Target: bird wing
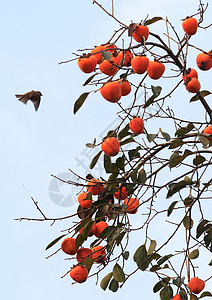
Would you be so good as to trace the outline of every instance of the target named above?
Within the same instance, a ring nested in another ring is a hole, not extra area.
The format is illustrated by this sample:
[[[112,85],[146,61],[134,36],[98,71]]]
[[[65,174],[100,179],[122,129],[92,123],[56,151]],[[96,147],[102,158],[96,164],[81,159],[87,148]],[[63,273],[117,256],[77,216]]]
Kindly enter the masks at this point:
[[[27,104],[28,99],[29,100],[28,96],[24,95],[15,95],[17,99],[18,97],[18,100],[25,104]]]
[[[35,111],[37,111],[40,104],[40,100],[34,100],[33,102],[35,109]]]

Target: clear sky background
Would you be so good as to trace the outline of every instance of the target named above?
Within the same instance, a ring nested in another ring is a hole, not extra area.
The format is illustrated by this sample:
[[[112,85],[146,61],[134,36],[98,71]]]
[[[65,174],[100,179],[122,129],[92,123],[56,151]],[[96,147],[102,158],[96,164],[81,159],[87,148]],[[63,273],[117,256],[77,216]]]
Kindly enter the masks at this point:
[[[47,261],[45,257],[52,252],[45,253],[45,246],[60,234],[60,230],[71,226],[71,220],[65,223],[59,222],[50,228],[50,223],[23,222],[13,221],[19,217],[40,217],[29,197],[34,197],[47,216],[56,217],[74,213],[77,207],[76,200],[65,208],[63,200],[71,201],[70,193],[74,193],[70,186],[59,186],[60,190],[53,198],[49,193],[58,186],[52,180],[51,174],[67,176],[69,167],[84,176],[87,172],[82,165],[78,165],[79,160],[88,165],[90,161],[86,155],[94,156],[85,152],[85,143],[92,142],[94,136],[98,138],[115,119],[116,108],[96,94],[92,94],[78,113],[73,116],[73,104],[80,94],[87,90],[81,86],[88,76],[79,70],[76,62],[61,65],[57,63],[72,58],[72,53],[78,49],[89,48],[107,41],[118,26],[114,21],[89,0],[68,1],[42,0],[8,0],[1,3],[0,22],[1,44],[0,50],[1,66],[0,131],[1,135],[0,155],[1,159],[1,196],[2,210],[1,217],[1,297],[5,299],[27,300],[80,298],[93,299],[97,298],[104,299],[119,297],[123,300],[148,294],[148,299],[157,299],[159,295],[151,294],[151,290],[157,279],[153,274],[136,273],[116,295],[109,291],[103,292],[99,286],[95,286],[95,278],[91,279],[82,285],[71,285],[70,277],[60,278],[69,268],[69,262],[65,261],[62,252]],[[158,1],[114,0],[116,16],[125,23],[138,22],[149,14],[149,17],[160,16],[164,17],[168,16],[182,36],[181,19],[197,11],[198,0]],[[24,93],[33,89],[42,91],[43,96],[39,111],[35,112],[31,102],[26,107],[15,98],[15,94]],[[180,112],[184,106],[183,101],[189,101],[190,95],[183,89],[177,93],[175,108]],[[203,29],[200,35],[193,38],[193,43],[199,43],[200,47],[210,50],[210,42]],[[203,120],[204,112],[199,103],[193,103],[190,111],[193,118]],[[203,89],[211,89],[211,80],[208,75],[200,73]],[[205,24],[210,24],[212,11],[211,5],[205,17]],[[161,23],[156,23],[151,29],[162,33]],[[110,0],[100,2],[110,10]],[[69,198],[57,198],[64,194]],[[139,246],[142,242],[142,238],[137,240]]]

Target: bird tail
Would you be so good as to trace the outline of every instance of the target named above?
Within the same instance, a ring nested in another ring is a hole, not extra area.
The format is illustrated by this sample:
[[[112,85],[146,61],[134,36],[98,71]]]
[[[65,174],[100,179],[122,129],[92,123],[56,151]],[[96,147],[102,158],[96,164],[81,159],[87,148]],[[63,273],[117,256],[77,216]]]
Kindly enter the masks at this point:
[[[26,95],[18,95],[20,94],[16,95],[15,94],[16,98],[19,98],[17,99],[25,104],[27,104],[28,98],[24,96]]]

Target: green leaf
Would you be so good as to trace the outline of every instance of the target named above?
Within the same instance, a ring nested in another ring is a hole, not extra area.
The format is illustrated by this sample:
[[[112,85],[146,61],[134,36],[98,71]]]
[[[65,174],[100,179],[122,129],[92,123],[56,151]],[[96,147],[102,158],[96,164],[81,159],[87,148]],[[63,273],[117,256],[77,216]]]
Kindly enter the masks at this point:
[[[124,164],[125,164],[125,160],[124,156],[120,156],[122,157],[118,157],[116,160],[116,165],[118,168],[119,169],[123,171],[124,173],[125,169]]]
[[[204,97],[211,94],[211,92],[206,90],[202,90],[204,91],[200,91],[200,92],[202,95]],[[197,93],[196,95],[191,98],[190,101],[191,102],[193,102],[199,100],[199,97]]]
[[[188,256],[189,259],[196,259],[199,255],[199,251],[200,250],[196,249],[192,251]]]
[[[183,224],[186,229],[191,229],[193,226],[193,220],[188,216],[186,216],[183,221]]]
[[[144,271],[145,270],[148,268],[149,263],[146,249],[145,244],[143,245],[141,245],[136,251],[133,257],[133,259],[136,263],[140,270]]]
[[[96,73],[94,74],[87,79],[83,85],[84,86],[85,86],[91,82],[93,78],[98,74]]]
[[[111,160],[110,156],[109,156],[105,154],[104,155],[104,166],[106,173],[111,173]]]
[[[161,281],[160,281],[158,282],[157,282],[153,288],[153,292],[156,293],[161,290],[164,286],[163,286]]]
[[[47,250],[57,243],[59,240],[65,236],[67,235],[65,234],[64,234],[60,236],[55,239],[50,243],[48,244],[45,250]]]
[[[178,152],[174,152],[171,156],[169,160],[169,167],[170,169],[177,166],[178,165],[182,162],[182,158],[179,154]]]
[[[185,290],[181,288],[180,292],[179,293],[180,296],[182,300],[187,300],[188,298],[187,299],[187,294]]]
[[[151,241],[147,254],[148,256],[152,254],[155,250],[157,243],[155,240],[151,240]]]
[[[169,149],[174,149],[178,147],[183,145],[185,143],[180,139],[176,139],[172,141],[169,147]]]
[[[186,127],[183,127],[177,130],[175,134],[177,136],[182,136],[190,132],[194,127],[193,123],[189,123]]]
[[[122,253],[123,258],[126,260],[128,260],[129,256],[129,251],[126,251]]]
[[[100,156],[102,152],[101,150],[98,154],[97,152],[97,154],[92,160],[90,164],[90,169],[93,169],[96,164],[97,163]]]
[[[131,137],[129,138],[128,138],[120,142],[120,146],[124,146],[123,145],[136,141]]]
[[[172,299],[173,297],[173,290],[171,286],[167,286],[165,289],[166,291],[167,296],[168,294],[169,299]]]
[[[199,299],[196,295],[192,294],[190,294],[190,300],[198,300]]]
[[[88,222],[87,222],[83,228],[82,233],[84,239],[88,239],[87,238],[89,235],[94,222],[91,220]]]
[[[111,234],[107,236],[107,243],[110,247],[116,239],[120,235],[120,231],[121,229],[116,227],[115,228],[111,233]]]
[[[167,293],[165,288],[163,288],[160,292],[160,299],[163,300],[170,300],[170,299]]]
[[[101,280],[100,286],[103,290],[107,290],[106,289],[113,275],[113,272],[112,272],[108,274]]]
[[[139,145],[136,149],[132,149],[128,151],[128,155],[130,160],[132,160],[134,158],[139,158],[140,156],[139,150],[141,150],[141,148]]]
[[[173,254],[168,254],[170,255],[166,255],[158,260],[157,263],[159,265],[163,264],[163,263],[173,256]]]
[[[209,221],[204,219],[198,224],[196,231],[196,238],[198,239],[202,234],[205,230],[205,225],[209,223]]]
[[[126,233],[125,231],[124,231],[120,233],[116,239],[117,246],[119,246],[123,238]],[[127,252],[127,251],[126,250],[126,252]]]
[[[153,18],[146,20],[144,24],[146,26],[154,23],[158,21],[164,19],[161,17],[153,17]]]
[[[208,291],[206,291],[202,293],[199,297],[199,299],[205,297],[212,297],[212,294]]]
[[[83,261],[83,265],[87,268],[88,272],[89,272],[92,266],[95,261],[95,259],[92,259],[88,257]]]
[[[188,207],[189,207],[194,203],[195,199],[193,197],[189,196],[188,197],[183,200],[185,201],[183,201],[185,206]]]
[[[147,134],[147,138],[148,142],[151,142],[155,140],[155,139],[158,135],[158,133],[156,134]]]
[[[83,244],[85,240],[83,236],[84,235],[78,234],[77,238],[76,239],[76,247],[78,248]]]
[[[163,137],[166,141],[170,141],[171,138],[169,134],[165,132],[163,132],[161,128],[159,130],[161,133]]]
[[[110,290],[114,292],[116,292],[118,290],[119,286],[118,282],[113,278],[111,282],[110,281],[109,290]]]
[[[128,135],[132,134],[128,131],[129,129],[129,123],[119,132],[118,137],[119,141],[120,140],[127,136]]]
[[[169,185],[169,190],[167,194],[167,197],[165,198],[169,198],[172,197],[175,193],[179,192],[179,191],[187,186],[187,183],[183,180],[177,183],[174,183]]]
[[[138,172],[136,168],[135,170],[133,170],[130,174],[131,180],[132,178],[133,183],[137,183],[137,174],[138,176],[137,172]]]
[[[112,53],[109,51],[106,52],[105,50],[100,50],[102,56],[105,60],[110,61],[111,57],[112,57]]]
[[[118,282],[124,282],[125,280],[125,275],[122,269],[119,265],[119,264],[116,263],[113,269],[113,275],[114,279]]]
[[[74,109],[73,111],[75,115],[76,113],[81,107],[88,96],[90,92],[86,92],[82,94],[81,95],[76,101],[74,105]]]
[[[167,216],[169,217],[173,211],[173,210],[175,206],[178,202],[179,201],[176,201],[172,202],[167,211]]]
[[[206,147],[209,145],[209,141],[208,138],[204,137],[206,136],[199,135],[198,137],[203,146]]]
[[[151,87],[153,94],[145,103],[143,107],[146,108],[153,103],[154,99],[158,97],[160,95],[162,88],[163,87],[158,86],[154,87],[156,86],[151,86]]]
[[[145,183],[147,178],[146,177],[146,173],[144,169],[141,169],[138,176],[138,183],[143,184]]]

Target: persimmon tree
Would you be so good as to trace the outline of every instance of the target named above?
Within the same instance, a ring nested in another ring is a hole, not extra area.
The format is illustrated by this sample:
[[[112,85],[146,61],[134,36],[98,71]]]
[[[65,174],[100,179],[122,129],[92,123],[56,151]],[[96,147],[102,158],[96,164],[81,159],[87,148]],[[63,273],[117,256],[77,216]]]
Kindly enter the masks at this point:
[[[200,297],[212,296],[209,291],[204,291],[205,282],[212,278],[201,278],[194,260],[203,253],[212,251],[212,223],[206,217],[204,202],[211,200],[212,130],[212,110],[206,99],[210,99],[209,87],[198,79],[198,72],[209,72],[212,67],[212,57],[210,49],[204,49],[204,45],[193,45],[191,36],[200,34],[202,30],[210,30],[210,24],[204,24],[204,18],[208,5],[199,1],[199,9],[189,16],[183,16],[179,23],[184,31],[183,37],[167,18],[155,17],[150,19],[147,17],[139,23],[125,24],[115,17],[112,3],[112,12],[108,11],[97,1],[92,2],[117,22],[117,28],[108,41],[97,41],[97,46],[79,50],[72,59],[60,63],[77,62],[80,69],[86,73],[92,73],[83,84],[85,90],[74,104],[74,114],[86,106],[86,99],[96,93],[119,108],[117,114],[120,121],[116,127],[110,129],[103,140],[95,139],[93,143],[87,143],[87,147],[99,149],[90,164],[90,169],[94,169],[99,157],[103,157],[104,178],[93,178],[89,173],[85,178],[70,169],[82,182],[64,182],[83,188],[78,196],[79,205],[75,214],[57,218],[48,218],[33,199],[34,203],[41,214],[41,218],[22,218],[18,220],[61,221],[70,218],[74,224],[48,245],[46,250],[56,246],[59,241],[63,242],[54,255],[61,249],[72,258],[76,258],[74,265],[72,260],[67,260],[67,273],[77,282],[83,282],[93,276],[101,277],[100,285],[103,290],[108,289],[115,292],[120,288],[137,272],[155,272],[156,280],[153,289],[154,293],[159,293],[161,299],[200,299],[196,295],[203,291]],[[163,242],[152,239],[152,225],[158,219],[165,222],[173,230],[163,233]],[[178,104],[187,110],[187,119],[177,116],[168,99],[175,97],[175,92],[181,88],[181,98]],[[205,112],[205,119],[193,120],[190,112],[193,101],[198,101],[200,110]],[[129,252],[132,233],[143,236],[143,242],[133,253]],[[164,36],[151,31],[151,24],[157,22],[164,27]],[[145,125],[155,120],[160,127],[158,132],[149,133]],[[174,248],[171,242],[176,238],[184,242],[182,249]],[[188,53],[191,48],[196,51],[197,61],[191,61]],[[210,268],[212,262],[204,254],[205,268]],[[124,96],[130,97],[132,105],[125,107]],[[133,228],[135,218],[140,219],[140,226]],[[134,269],[129,273],[125,272],[127,263]],[[166,207],[160,205],[161,199],[167,198]],[[101,275],[103,270],[109,270],[106,276]],[[156,83],[159,78],[162,86]]]

